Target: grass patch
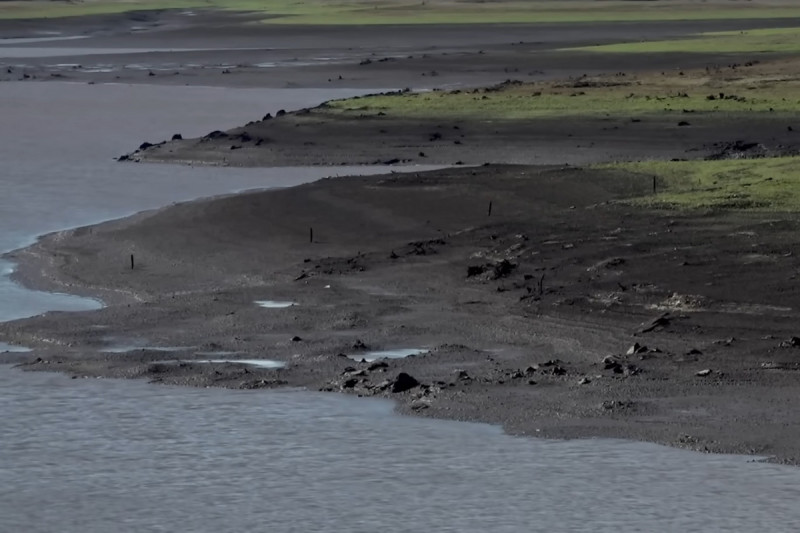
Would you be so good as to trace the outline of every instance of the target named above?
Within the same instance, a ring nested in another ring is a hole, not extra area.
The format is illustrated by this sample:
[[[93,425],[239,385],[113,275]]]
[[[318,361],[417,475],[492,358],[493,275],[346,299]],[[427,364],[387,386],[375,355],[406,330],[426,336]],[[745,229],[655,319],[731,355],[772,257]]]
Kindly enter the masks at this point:
[[[770,158],[706,161],[656,161],[602,165],[597,168],[620,170],[640,175],[648,180],[656,176],[659,192],[653,195],[632,200],[635,204],[657,208],[688,209],[710,208],[717,209],[750,209],[770,211],[800,211],[800,157]]]
[[[505,0],[495,1],[473,0],[196,0],[85,0],[81,1],[15,0],[0,2],[0,18],[49,18],[116,13],[139,10],[168,9],[211,9],[258,12],[265,14],[267,23],[288,24],[325,24],[348,25],[379,24],[420,24],[443,23],[461,24],[484,23],[520,23],[630,21],[779,18],[800,18],[800,7],[779,0],[755,6],[750,2],[736,0],[699,2],[687,0],[661,0],[657,1],[613,0],[598,2],[591,0]]]
[[[800,53],[800,28],[789,28],[763,29],[744,31],[705,33],[686,39],[614,44],[572,49],[606,53]]]
[[[682,117],[686,112],[707,113],[794,113],[800,111],[800,66],[800,60],[710,70],[657,73],[641,75],[617,75],[579,78],[565,82],[544,82],[534,83],[508,82],[496,87],[484,89],[378,95],[330,102],[323,110],[328,113],[353,116],[368,115],[384,115],[397,118],[454,118],[496,120],[518,120],[542,117],[581,116],[646,116],[672,114]]]

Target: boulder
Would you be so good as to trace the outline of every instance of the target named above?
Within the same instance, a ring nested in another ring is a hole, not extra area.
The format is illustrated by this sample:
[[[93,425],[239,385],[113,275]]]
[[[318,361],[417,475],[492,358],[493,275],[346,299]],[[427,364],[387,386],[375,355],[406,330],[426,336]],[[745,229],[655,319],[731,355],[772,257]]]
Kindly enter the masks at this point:
[[[399,393],[404,392],[418,386],[419,382],[414,378],[405,372],[401,372],[394,380],[391,385],[391,393]]]

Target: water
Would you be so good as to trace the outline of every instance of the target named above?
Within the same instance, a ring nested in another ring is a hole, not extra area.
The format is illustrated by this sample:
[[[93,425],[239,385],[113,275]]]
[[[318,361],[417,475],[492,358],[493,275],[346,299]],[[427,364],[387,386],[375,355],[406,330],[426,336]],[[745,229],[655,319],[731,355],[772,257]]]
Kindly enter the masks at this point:
[[[546,531],[794,531],[800,528],[800,469],[750,463],[747,457],[702,455],[653,445],[603,440],[558,442],[508,437],[497,427],[395,416],[390,403],[329,394],[173,388],[126,381],[72,380],[60,375],[21,372],[0,366],[0,532],[125,533],[250,531],[303,532],[373,532],[388,526],[394,531],[511,532]],[[178,132],[190,136],[238,124],[280,108],[301,107],[338,94],[330,91],[278,91],[0,83],[1,142],[0,251],[27,244],[37,234],[109,218],[187,198],[245,188],[290,185],[332,172],[303,169],[241,170],[115,164],[110,159],[143,140],[160,140]],[[98,305],[94,302],[27,291],[0,277],[0,320],[59,307]]]
[[[186,360],[180,362],[207,364],[238,364],[257,367],[259,368],[272,369],[284,368],[287,363],[279,361],[264,359],[241,359],[237,360],[229,359],[211,359],[209,360]]]
[[[429,350],[413,348],[407,348],[405,349],[379,350],[366,352],[362,354],[355,354],[350,356],[350,358],[359,361],[363,360],[367,362],[372,362],[376,360],[384,358],[391,359],[399,359],[418,355],[426,352]]]
[[[0,367],[0,400],[4,413],[0,434],[0,531],[36,533],[178,532],[215,533],[222,531],[323,532],[427,531],[466,533],[552,531],[618,532],[623,531],[796,531],[800,524],[800,469],[749,463],[745,457],[704,455],[630,442],[578,440],[566,443],[509,437],[490,426],[399,417],[393,414],[391,403],[328,394],[175,388],[128,381],[74,380],[55,374],[24,375]]]
[[[22,346],[9,344],[4,342],[0,342],[0,354],[4,353],[23,352],[28,352],[32,349]]]
[[[193,168],[188,166],[119,164],[113,158],[131,150],[144,141],[161,141],[179,132],[188,137],[240,125],[269,112],[315,105],[326,99],[370,91],[335,90],[227,89],[223,88],[19,83],[0,84],[0,139],[0,161],[4,161],[0,175],[0,253],[31,244],[38,234],[99,222],[178,201],[248,189],[294,185],[330,175],[379,172],[381,167],[246,169]],[[83,298],[26,291],[8,279],[14,265],[0,259],[0,321],[34,315],[49,310],[79,311],[98,308],[99,302]]]
[[[263,300],[260,300],[253,302],[260,307],[270,309],[278,309],[287,308],[296,305],[296,302],[286,301]]]

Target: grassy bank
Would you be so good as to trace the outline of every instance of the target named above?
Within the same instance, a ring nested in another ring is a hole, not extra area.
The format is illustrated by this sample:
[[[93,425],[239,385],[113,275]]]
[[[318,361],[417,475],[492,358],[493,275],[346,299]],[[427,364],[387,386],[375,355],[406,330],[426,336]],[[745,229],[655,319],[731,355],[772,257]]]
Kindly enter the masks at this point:
[[[696,113],[794,113],[800,111],[800,60],[785,60],[780,62],[684,72],[678,71],[640,75],[614,75],[582,78],[558,82],[522,83],[512,82],[488,89],[442,91],[380,95],[330,102],[324,112],[345,115],[383,115],[395,117],[424,118],[436,117],[492,120],[566,116],[588,116],[607,115],[625,117],[652,115]]]
[[[611,0],[600,2],[589,0],[575,0],[568,2],[556,0],[505,0],[496,2],[441,0],[336,0],[332,1],[320,0],[163,0],[85,0],[77,2],[33,0],[29,1],[13,1],[0,2],[0,18],[49,18],[126,12],[137,10],[170,9],[216,9],[265,13],[268,23],[357,25],[370,24],[473,23],[522,23],[679,20],[779,18],[800,17],[800,7],[786,0],[765,0],[756,4],[742,0],[712,0],[700,3],[687,0],[663,0],[649,1]]]
[[[704,33],[687,39],[644,42],[623,43],[581,48],[577,49],[602,53],[766,53],[800,53],[800,27],[791,27],[789,28],[761,29],[746,31]]]
[[[656,178],[657,194],[632,200],[636,204],[660,208],[694,209],[703,208],[734,209],[753,209],[771,211],[800,211],[800,157],[768,158],[707,161],[654,161],[603,165],[598,168],[619,170],[639,175],[644,179]]]

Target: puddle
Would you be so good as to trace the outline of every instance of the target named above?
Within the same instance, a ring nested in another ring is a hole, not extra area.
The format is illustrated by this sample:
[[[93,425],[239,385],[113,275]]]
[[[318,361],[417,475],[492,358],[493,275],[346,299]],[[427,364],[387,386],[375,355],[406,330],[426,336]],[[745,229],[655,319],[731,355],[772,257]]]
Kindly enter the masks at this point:
[[[134,345],[121,345],[103,348],[100,351],[104,353],[125,353],[142,350],[161,352],[176,352],[185,351],[191,349],[191,346],[158,347],[154,346]]]
[[[267,369],[277,369],[286,367],[286,363],[280,361],[263,359],[207,359],[203,360],[187,360],[165,361],[157,362],[163,364],[176,363],[209,364],[238,364]]]
[[[420,349],[412,348],[410,349],[401,349],[385,350],[369,351],[362,354],[349,356],[352,360],[371,362],[381,359],[399,359],[422,354],[430,351],[426,349]]]
[[[0,353],[12,353],[31,352],[32,349],[22,346],[9,344],[4,342],[0,342]]]
[[[0,45],[10,45],[25,44],[40,43],[71,40],[84,39],[89,36],[57,36],[55,37],[47,37],[25,38],[10,38],[0,39]]]
[[[287,308],[298,304],[294,302],[288,301],[263,300],[259,300],[254,302],[257,306],[264,308]]]

